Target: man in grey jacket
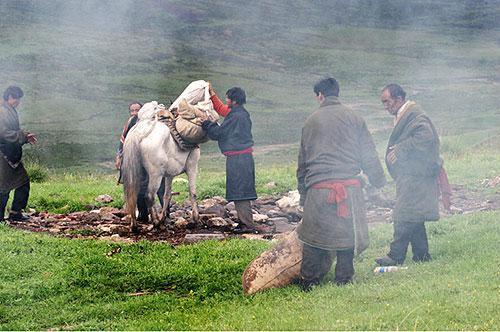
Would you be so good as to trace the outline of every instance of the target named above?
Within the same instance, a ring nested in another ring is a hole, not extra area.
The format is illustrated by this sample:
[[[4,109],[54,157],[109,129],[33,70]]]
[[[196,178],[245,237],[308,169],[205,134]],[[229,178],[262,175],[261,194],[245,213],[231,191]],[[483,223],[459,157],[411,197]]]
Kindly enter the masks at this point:
[[[24,94],[21,88],[14,86],[10,86],[5,91],[3,95],[3,102],[0,108],[0,220],[4,220],[6,207],[9,197],[10,191],[15,190],[10,212],[9,215],[9,220],[14,221],[25,221],[30,218],[21,212],[26,208],[28,200],[30,188],[30,183],[28,175],[22,163],[22,145],[27,143],[34,144],[38,141],[35,134],[21,130],[19,124],[19,118],[16,108]]]
[[[405,91],[398,84],[389,84],[382,90],[381,100],[387,112],[394,116],[394,128],[389,139],[385,160],[389,173],[396,183],[396,203],[393,211],[394,237],[388,255],[376,259],[376,263],[383,266],[403,264],[406,256],[408,245],[411,244],[413,253],[413,260],[417,262],[424,262],[431,259],[425,226],[425,221],[435,221],[439,219],[438,195],[439,197],[438,180],[444,171],[439,153],[439,139],[436,129],[428,117],[415,102],[407,100]]]
[[[301,198],[301,203],[304,207],[303,220],[297,230],[299,238],[303,245],[303,258],[301,268],[300,284],[305,291],[320,282],[329,271],[336,255],[335,281],[339,286],[351,282],[354,274],[353,261],[355,250],[359,253],[366,249],[369,241],[366,220],[366,211],[362,189],[361,173],[366,174],[371,184],[378,188],[383,186],[386,180],[372,137],[362,117],[339,101],[339,85],[333,77],[319,81],[313,88],[320,108],[309,116],[303,127],[297,172],[298,188]]]

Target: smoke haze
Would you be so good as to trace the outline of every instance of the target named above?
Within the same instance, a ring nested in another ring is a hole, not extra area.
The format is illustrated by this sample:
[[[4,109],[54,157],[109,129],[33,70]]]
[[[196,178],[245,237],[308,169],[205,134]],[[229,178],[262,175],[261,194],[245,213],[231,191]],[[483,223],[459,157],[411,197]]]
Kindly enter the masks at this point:
[[[303,121],[316,106],[312,93],[312,83],[329,73],[339,79],[342,99],[365,116],[379,145],[386,143],[390,123],[378,100],[380,88],[391,82],[399,83],[407,89],[410,98],[416,99],[433,118],[443,135],[451,137],[464,133],[479,140],[498,135],[499,121],[500,47],[500,1],[370,1],[295,1],[291,2],[261,1],[169,1],[157,0],[135,1],[35,1],[9,0],[0,2],[0,80],[4,89],[13,83],[25,89],[25,97],[19,109],[22,127],[40,133],[40,145],[27,151],[28,156],[54,167],[107,165],[113,158],[122,126],[127,118],[127,103],[132,100],[168,102],[176,97],[190,81],[200,79],[211,80],[221,96],[231,86],[242,86],[248,93],[248,108],[252,115],[257,146],[277,144],[292,145],[298,142]],[[208,145],[204,151],[216,151],[215,145]],[[296,160],[293,151],[287,157]]]

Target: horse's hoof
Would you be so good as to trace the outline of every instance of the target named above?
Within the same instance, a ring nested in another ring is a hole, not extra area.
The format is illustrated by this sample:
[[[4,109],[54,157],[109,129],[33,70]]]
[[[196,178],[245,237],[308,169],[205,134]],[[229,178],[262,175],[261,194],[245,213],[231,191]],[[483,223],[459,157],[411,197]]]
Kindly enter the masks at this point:
[[[131,232],[131,233],[135,234],[139,234],[140,232],[140,228],[137,226],[131,226],[130,230]]]

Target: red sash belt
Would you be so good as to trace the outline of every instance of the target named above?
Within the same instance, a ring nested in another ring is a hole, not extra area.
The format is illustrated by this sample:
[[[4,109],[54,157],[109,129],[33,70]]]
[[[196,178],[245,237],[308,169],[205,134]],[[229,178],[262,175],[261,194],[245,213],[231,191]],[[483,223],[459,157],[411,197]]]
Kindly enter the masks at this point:
[[[251,154],[253,152],[253,148],[251,147],[246,149],[237,151],[227,151],[223,153],[226,156],[240,155],[245,154]]]
[[[441,198],[443,205],[444,208],[448,211],[450,210],[451,206],[451,187],[448,180],[447,174],[444,168],[442,166],[441,168],[438,177],[438,184],[439,190],[441,193]]]
[[[346,186],[355,186],[359,187],[362,185],[358,179],[347,179],[345,180],[331,180],[317,183],[312,186],[312,188],[317,189],[330,189],[328,196],[328,203],[337,203],[337,216],[344,218],[348,217],[349,213],[347,201],[347,195]]]

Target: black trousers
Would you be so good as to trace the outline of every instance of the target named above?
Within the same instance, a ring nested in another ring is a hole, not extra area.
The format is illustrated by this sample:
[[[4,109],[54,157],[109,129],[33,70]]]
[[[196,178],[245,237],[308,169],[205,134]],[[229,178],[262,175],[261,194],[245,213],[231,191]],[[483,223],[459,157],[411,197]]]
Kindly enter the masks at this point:
[[[14,190],[14,195],[13,200],[11,206],[11,210],[16,212],[20,212],[26,208],[28,201],[30,189],[30,184],[28,181],[27,183],[19,187]],[[3,220],[5,216],[5,211],[10,194],[10,192],[5,193],[0,193],[0,220]]]
[[[394,224],[394,236],[390,246],[390,251],[388,256],[400,264],[404,263],[409,243],[412,246],[413,260],[417,262],[427,261],[431,259],[429,252],[428,241],[424,222],[399,222]]]
[[[343,250],[331,251],[318,248],[303,243],[303,257],[301,267],[301,282],[309,285],[319,284],[326,274],[330,271],[335,253],[337,260],[335,270],[335,282],[339,284],[344,284],[351,281],[354,275],[354,268],[353,264],[354,252],[354,248]]]

